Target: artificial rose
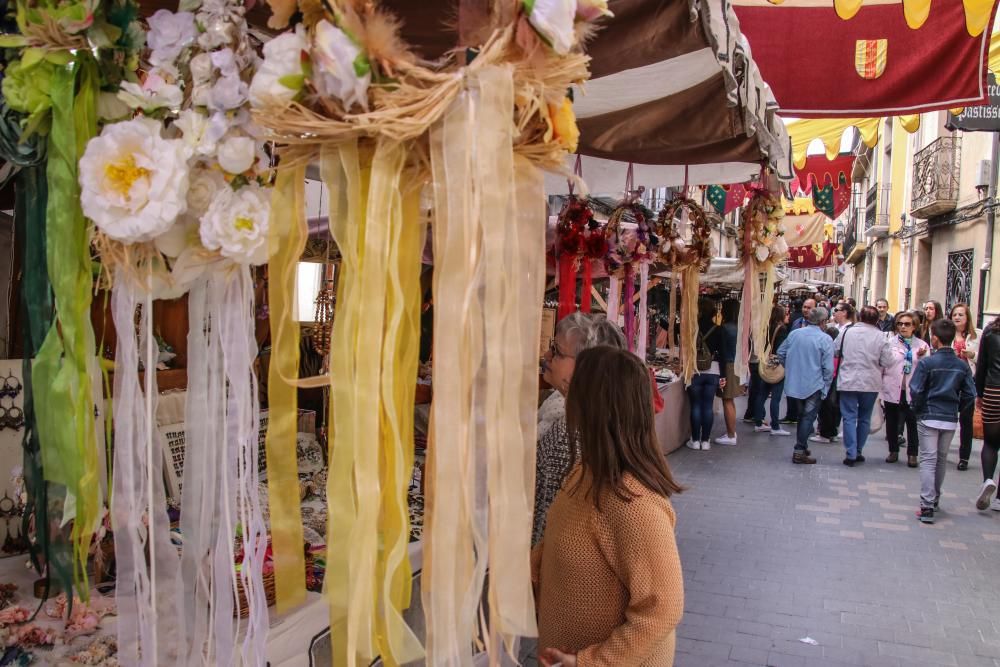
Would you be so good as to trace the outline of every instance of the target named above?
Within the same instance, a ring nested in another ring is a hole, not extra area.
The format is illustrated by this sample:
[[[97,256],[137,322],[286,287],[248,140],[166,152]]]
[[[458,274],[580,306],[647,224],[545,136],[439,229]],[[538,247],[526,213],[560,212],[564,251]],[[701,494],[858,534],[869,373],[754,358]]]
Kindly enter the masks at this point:
[[[225,77],[239,77],[239,71],[234,54],[231,48],[226,48],[211,53],[210,55],[212,66],[220,71],[220,76]]]
[[[263,48],[264,58],[253,78],[249,91],[251,104],[256,107],[263,108],[271,106],[284,107],[291,103],[301,90],[304,84],[303,60],[307,58],[308,46],[303,26],[299,25],[295,31],[282,34],[265,44]]]
[[[244,136],[231,136],[218,145],[217,156],[219,164],[226,172],[236,175],[244,173],[253,166],[256,156],[256,143],[252,138]]]
[[[789,252],[789,248],[786,241],[783,236],[778,236],[772,245],[771,250],[776,258],[780,259],[786,256]]]
[[[367,109],[367,92],[371,76],[370,65],[366,57],[346,33],[326,20],[322,20],[316,26],[312,57],[314,62],[313,73],[313,83],[321,95],[337,97],[347,110],[357,104]]]
[[[142,85],[131,82],[122,82],[118,95],[119,99],[133,109],[140,109],[147,112],[162,108],[175,109],[183,103],[183,93],[178,85],[170,83],[155,70],[149,73]]]
[[[248,85],[237,75],[219,77],[212,87],[209,93],[207,106],[214,110],[225,111],[238,108],[248,100]]]
[[[108,236],[125,244],[149,241],[166,232],[186,209],[189,181],[188,160],[191,152],[183,141],[163,139],[160,134],[161,123],[147,118],[137,118],[129,121],[107,125],[99,136],[90,140],[79,163],[82,211]]]
[[[221,190],[201,220],[200,233],[202,243],[208,250],[217,250],[221,255],[241,264],[262,264],[268,261],[268,227],[271,190],[253,183],[234,192],[229,188]]]
[[[231,189],[222,174],[216,170],[200,168],[192,172],[190,185],[187,196],[187,210],[185,216],[198,222],[206,214],[209,208],[221,191]]]
[[[194,14],[190,12],[171,12],[162,8],[148,18],[149,30],[147,37],[147,45],[151,49],[150,62],[154,65],[173,63],[184,49],[194,43],[198,35]]]
[[[761,262],[767,260],[771,253],[770,249],[764,245],[760,245],[756,247],[755,253],[756,259]]]
[[[528,17],[529,22],[546,43],[550,45],[557,54],[564,55],[568,53],[575,42],[574,22],[577,10],[577,0],[535,0],[531,2],[525,2],[525,8],[530,10]]]
[[[204,23],[202,31],[198,38],[198,44],[202,49],[209,51],[232,43],[236,34],[236,27],[229,16],[218,14],[209,15],[203,12],[200,15]]]
[[[577,0],[576,17],[578,20],[588,22],[593,21],[603,16],[613,16],[613,13],[609,10],[607,0]]]

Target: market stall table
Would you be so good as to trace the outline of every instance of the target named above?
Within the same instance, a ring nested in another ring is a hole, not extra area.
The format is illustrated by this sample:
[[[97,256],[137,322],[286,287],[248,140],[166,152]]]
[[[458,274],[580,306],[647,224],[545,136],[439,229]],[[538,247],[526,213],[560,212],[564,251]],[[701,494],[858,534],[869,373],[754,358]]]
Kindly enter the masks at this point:
[[[683,382],[678,379],[668,383],[658,383],[658,390],[664,402],[664,408],[655,418],[655,427],[658,441],[665,454],[669,454],[679,448],[690,438],[689,404]]]

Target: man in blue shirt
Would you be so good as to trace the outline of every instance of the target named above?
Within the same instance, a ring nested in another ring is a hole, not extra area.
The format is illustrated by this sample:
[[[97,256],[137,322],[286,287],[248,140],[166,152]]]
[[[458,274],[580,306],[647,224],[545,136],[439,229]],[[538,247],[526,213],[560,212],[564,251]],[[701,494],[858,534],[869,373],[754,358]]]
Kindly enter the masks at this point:
[[[809,314],[817,307],[817,301],[813,298],[807,298],[802,303],[800,316],[791,318],[790,332],[807,326]],[[797,423],[799,419],[799,409],[798,402],[794,399],[786,394],[786,416],[780,420],[783,423]]]
[[[807,446],[821,402],[830,389],[833,378],[834,347],[830,337],[822,330],[829,317],[826,309],[813,306],[805,317],[806,325],[791,332],[776,353],[785,368],[785,391],[788,397],[796,400],[799,410],[793,464],[816,464]]]

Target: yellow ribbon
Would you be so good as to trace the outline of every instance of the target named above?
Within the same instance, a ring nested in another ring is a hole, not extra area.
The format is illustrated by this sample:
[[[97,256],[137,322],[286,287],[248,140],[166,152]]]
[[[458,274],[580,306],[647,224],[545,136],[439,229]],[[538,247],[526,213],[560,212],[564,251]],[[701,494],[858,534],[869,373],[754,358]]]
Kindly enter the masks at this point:
[[[408,604],[412,576],[408,560],[409,527],[407,492],[413,464],[413,403],[416,382],[420,300],[419,283],[422,229],[419,219],[419,191],[402,178],[406,155],[403,144],[380,139],[373,156],[360,153],[355,142],[322,153],[322,175],[331,193],[330,229],[343,256],[331,355],[331,412],[337,415],[328,480],[328,563],[326,584],[330,605],[335,665],[367,664],[378,652],[388,666],[413,661],[423,656],[420,644],[401,616]]]
[[[297,387],[286,378],[297,378],[299,365],[299,332],[292,316],[297,265],[303,251],[307,232],[304,210],[305,167],[279,169],[272,198],[269,235],[270,273],[268,292],[270,310],[271,350],[268,378],[269,419],[266,437],[266,450],[272,545],[274,561],[276,604],[279,614],[305,601],[305,569],[297,458]]]

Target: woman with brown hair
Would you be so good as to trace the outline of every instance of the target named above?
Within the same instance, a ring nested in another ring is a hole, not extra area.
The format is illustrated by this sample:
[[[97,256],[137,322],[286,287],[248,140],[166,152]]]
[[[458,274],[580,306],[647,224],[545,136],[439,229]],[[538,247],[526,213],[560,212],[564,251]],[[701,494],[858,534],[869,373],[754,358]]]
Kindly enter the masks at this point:
[[[597,347],[580,352],[567,397],[567,423],[579,443],[579,457],[574,456],[566,481],[549,509],[543,541],[532,551],[532,573],[537,589],[540,659],[546,667],[561,663],[565,667],[586,664],[672,666],[674,657],[675,631],[683,613],[683,577],[674,534],[675,514],[668,497],[682,490],[672,476],[656,437],[650,387],[646,366],[631,353],[610,347]]]
[[[778,436],[787,436],[791,434],[780,427],[780,405],[784,384],[784,378],[772,384],[761,380],[753,410],[753,417],[755,425],[755,432],[766,432]],[[772,310],[768,326],[767,348],[773,356],[787,337],[788,331],[785,321],[787,315],[783,305],[774,305]],[[770,395],[770,426],[764,426],[765,404]],[[765,365],[769,360],[761,359],[760,364]]]
[[[956,326],[956,335],[952,345],[958,358],[967,360],[974,374],[976,369],[976,357],[982,332],[977,330],[974,324],[975,318],[969,306],[964,303],[956,303],[950,310],[949,317]],[[963,471],[968,469],[968,465],[972,450],[974,406],[960,412],[960,441],[958,470]]]
[[[943,308],[939,302],[935,301],[926,301],[923,305],[922,311],[924,321],[919,336],[929,344],[931,335],[930,328],[934,321],[945,318]]]

